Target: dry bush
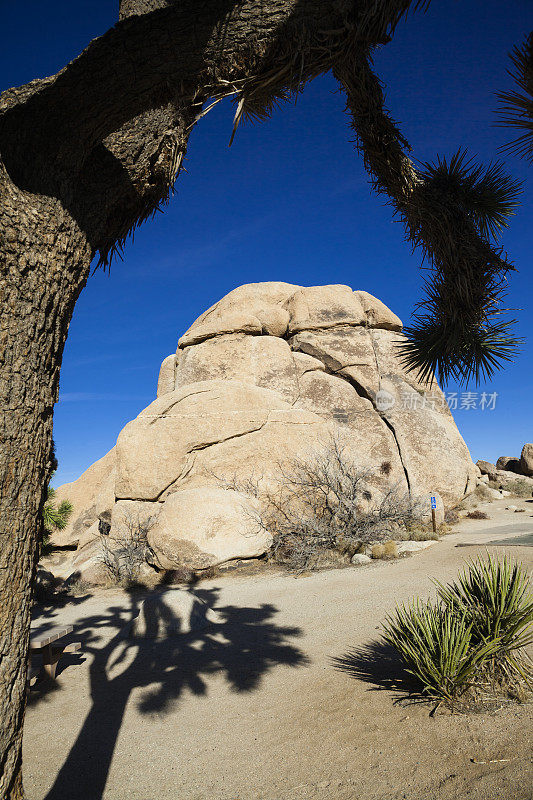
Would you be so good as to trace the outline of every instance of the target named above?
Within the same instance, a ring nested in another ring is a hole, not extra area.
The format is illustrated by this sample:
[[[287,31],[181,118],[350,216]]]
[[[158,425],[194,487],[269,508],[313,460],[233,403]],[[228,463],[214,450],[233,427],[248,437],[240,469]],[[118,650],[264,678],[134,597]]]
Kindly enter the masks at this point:
[[[70,595],[76,597],[88,594],[90,592],[94,589],[94,586],[80,576],[73,579],[73,580],[66,583],[65,588],[66,592]]]
[[[487,485],[490,489],[509,491],[513,496],[530,499],[533,494],[531,480],[525,476],[521,477],[517,475],[515,479],[502,479],[490,480]]]
[[[466,516],[469,519],[475,519],[484,520],[489,519],[489,517],[485,512],[478,510],[474,510],[467,513]]]
[[[433,532],[433,527],[431,522],[426,522],[419,518],[418,519],[394,531],[394,538],[398,541],[416,541],[439,540],[439,536],[448,533],[448,528],[444,523],[438,526],[437,532]]]
[[[531,498],[533,494],[531,483],[526,479],[522,479],[518,476],[516,479],[506,483],[503,488],[515,496],[523,498]]]
[[[139,514],[125,514],[119,525],[111,528],[109,534],[100,536],[102,548],[101,561],[108,574],[111,583],[116,585],[129,586],[139,582],[139,577],[142,569],[146,562],[146,556],[149,549],[147,538],[148,533],[154,522],[152,518],[141,519]]]
[[[457,509],[453,508],[451,509],[446,509],[444,517],[444,521],[446,525],[454,525],[461,521],[461,517]]]
[[[480,484],[456,506],[456,509],[460,511],[470,510],[477,507],[478,503],[492,503],[495,499],[489,485],[487,484]]]
[[[437,541],[439,540],[439,534],[444,534],[448,531],[442,526],[439,526],[438,532],[433,531],[432,527],[414,529],[408,532],[407,540],[412,541],[426,541],[430,540]]]
[[[271,559],[300,571],[321,566],[327,553],[338,561],[340,554],[348,560],[366,544],[405,537],[405,532],[420,526],[424,501],[412,497],[395,486],[384,492],[373,487],[377,477],[390,474],[390,463],[385,461],[377,470],[363,470],[355,463],[346,443],[336,435],[311,453],[277,466],[277,475],[267,481],[262,477],[245,479],[216,479],[224,486],[257,498],[259,510],[251,512],[260,528],[273,534]]]
[[[392,539],[381,544],[376,544],[372,546],[372,559],[379,559],[388,560],[398,558],[398,548],[397,543]]]

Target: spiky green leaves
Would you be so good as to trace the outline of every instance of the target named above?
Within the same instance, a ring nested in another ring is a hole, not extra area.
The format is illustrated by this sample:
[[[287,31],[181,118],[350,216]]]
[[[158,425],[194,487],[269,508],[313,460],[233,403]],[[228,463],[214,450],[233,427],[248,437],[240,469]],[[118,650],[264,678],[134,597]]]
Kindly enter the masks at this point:
[[[396,648],[410,673],[422,684],[424,694],[437,700],[453,702],[470,687],[484,681],[486,676],[497,680],[513,671],[530,685],[531,671],[527,660],[521,657],[521,651],[533,641],[533,597],[528,576],[519,564],[512,564],[507,558],[500,561],[490,556],[470,563],[456,581],[446,585],[437,582],[439,599],[437,603],[417,601],[413,604],[396,609],[395,613],[387,618],[384,625],[385,640]]]
[[[514,651],[533,643],[533,596],[528,576],[520,564],[513,564],[506,556],[500,561],[489,554],[486,558],[469,563],[466,570],[461,573],[456,581],[446,586],[437,582],[439,596],[449,608],[471,621],[475,643],[481,643],[495,639],[499,640],[497,655],[503,659],[508,659]]]
[[[73,510],[73,505],[67,500],[63,500],[57,507],[54,501],[56,492],[52,487],[48,487],[47,492],[47,500],[44,505],[42,514],[43,526],[46,532],[50,534],[55,530],[63,530],[66,526]]]
[[[450,326],[445,318],[440,324],[430,315],[416,315],[414,324],[404,329],[406,340],[399,348],[399,352],[407,369],[415,371],[421,380],[431,383],[433,376],[437,376],[440,383],[445,386],[451,379],[460,384],[468,384],[471,379],[477,384],[482,380],[488,380],[500,368],[503,362],[510,362],[514,360],[519,342],[509,331],[515,320],[496,323],[487,322],[470,326],[466,323],[459,322]]]
[[[533,163],[533,32],[531,32],[521,47],[515,47],[510,55],[513,68],[507,71],[513,77],[518,87],[518,91],[504,92],[498,92],[497,96],[501,103],[498,109],[501,126],[514,128],[520,132],[519,136],[506,145],[502,149],[524,158]]]
[[[449,612],[444,607],[418,601],[411,605],[397,608],[395,614],[388,617],[384,625],[384,640],[396,648],[406,665],[407,671],[423,684],[423,692],[430,698],[451,703],[469,688],[473,681],[479,663],[494,653],[499,645],[496,640],[473,646],[472,637],[472,623]]]

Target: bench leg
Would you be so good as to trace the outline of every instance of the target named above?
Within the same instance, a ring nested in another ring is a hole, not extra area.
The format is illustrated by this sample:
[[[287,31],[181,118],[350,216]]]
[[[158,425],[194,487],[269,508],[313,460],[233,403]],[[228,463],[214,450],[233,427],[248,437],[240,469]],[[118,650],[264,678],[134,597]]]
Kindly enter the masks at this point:
[[[56,647],[52,647],[52,645],[48,645],[42,648],[43,670],[46,676],[53,680],[55,679],[57,665],[63,651],[63,650]]]

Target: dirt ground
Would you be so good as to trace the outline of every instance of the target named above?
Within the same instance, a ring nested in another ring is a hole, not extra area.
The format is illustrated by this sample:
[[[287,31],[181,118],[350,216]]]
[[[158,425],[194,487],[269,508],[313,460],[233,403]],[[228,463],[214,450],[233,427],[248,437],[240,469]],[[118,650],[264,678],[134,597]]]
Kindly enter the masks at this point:
[[[490,540],[509,541],[533,532],[533,503],[507,499],[487,506],[489,521],[463,521],[454,532],[426,550],[401,560],[317,573],[296,579],[288,575],[226,575],[201,584],[194,591],[224,615],[224,625],[162,641],[129,642],[123,628],[137,612],[139,598],[114,590],[99,591],[89,597],[71,598],[63,607],[47,611],[33,623],[37,630],[72,621],[76,639],[82,642],[81,655],[64,657],[56,689],[32,693],[26,719],[24,754],[25,786],[29,800],[270,800],[532,800],[533,796],[532,706],[506,703],[482,714],[429,715],[428,706],[398,702],[398,664],[379,643],[381,620],[397,603],[432,593],[431,576],[443,581],[455,577],[464,560],[487,550],[511,555],[533,568],[532,545],[490,546]],[[504,509],[511,502],[527,511],[518,514]]]

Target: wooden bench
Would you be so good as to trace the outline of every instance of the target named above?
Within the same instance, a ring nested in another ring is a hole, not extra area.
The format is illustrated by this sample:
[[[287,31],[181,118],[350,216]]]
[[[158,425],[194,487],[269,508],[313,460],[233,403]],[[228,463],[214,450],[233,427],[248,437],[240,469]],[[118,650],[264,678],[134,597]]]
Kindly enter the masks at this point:
[[[30,663],[28,677],[30,681],[35,678],[40,677],[54,680],[58,663],[60,658],[63,653],[74,653],[80,650],[81,646],[79,642],[60,643],[59,640],[71,633],[74,630],[72,625],[54,628],[42,634],[34,634],[30,633],[30,642],[29,646],[30,656],[39,652],[42,657],[42,664],[40,669],[32,668]]]

